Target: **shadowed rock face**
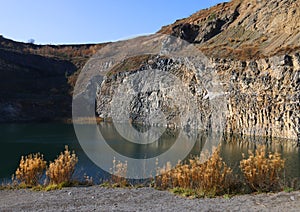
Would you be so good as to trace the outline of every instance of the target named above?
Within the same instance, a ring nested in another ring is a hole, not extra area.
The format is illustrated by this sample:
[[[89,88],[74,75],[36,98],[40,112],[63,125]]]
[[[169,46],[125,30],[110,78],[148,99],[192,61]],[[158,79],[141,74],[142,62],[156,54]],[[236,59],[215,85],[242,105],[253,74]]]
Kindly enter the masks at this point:
[[[76,77],[75,72],[82,67],[87,59],[90,55],[95,45],[66,45],[60,46],[27,44],[6,39],[0,36],[0,122],[17,122],[40,121],[48,121],[61,120],[67,118],[71,118],[71,104],[72,100],[71,91],[73,82],[70,82],[70,77]]]
[[[172,28],[172,35],[178,37],[191,43],[195,41],[195,39],[199,33],[199,26],[190,24],[188,23],[184,23],[186,24],[181,24],[177,25]]]
[[[25,121],[44,121],[57,120],[71,116],[71,97],[69,94],[70,87],[67,82],[67,76],[73,73],[77,70],[76,66],[70,62],[43,57],[38,55],[17,53],[0,49],[0,122]]]

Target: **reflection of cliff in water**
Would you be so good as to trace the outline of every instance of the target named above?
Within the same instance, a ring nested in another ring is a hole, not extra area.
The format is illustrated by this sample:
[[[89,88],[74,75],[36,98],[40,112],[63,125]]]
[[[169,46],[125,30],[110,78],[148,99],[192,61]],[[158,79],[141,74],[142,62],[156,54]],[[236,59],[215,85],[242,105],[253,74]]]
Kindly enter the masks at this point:
[[[172,129],[166,128],[158,139],[153,142],[146,144],[140,144],[132,142],[126,139],[132,137],[131,132],[133,131],[125,130],[131,126],[125,124],[123,125],[122,134],[119,132],[113,124],[102,123],[98,126],[102,135],[111,148],[112,148],[119,153],[132,158],[150,158],[158,156],[165,152],[174,145],[180,134],[180,130],[176,129]],[[196,142],[196,143],[192,151],[193,154],[199,154],[206,139],[203,133],[196,133],[186,132],[185,135],[186,142]],[[145,133],[150,129],[146,126],[138,125],[134,125],[135,130]],[[157,132],[162,129],[158,127],[150,127],[153,128],[157,128]],[[128,133],[125,136],[124,133]],[[180,149],[176,150],[180,152]],[[152,136],[156,137],[155,135]],[[148,136],[151,137],[151,135]]]
[[[299,148],[296,147],[297,143],[290,140],[275,138],[270,139],[265,137],[251,137],[235,135],[231,136],[223,136],[219,145],[221,156],[226,163],[233,169],[238,170],[239,163],[242,159],[242,154],[248,155],[249,150],[255,151],[258,145],[266,145],[267,152],[279,152],[286,161],[285,163],[286,171],[286,176],[300,178],[300,159]],[[98,127],[108,144],[116,151],[126,156],[134,158],[145,158],[156,157],[170,149],[177,139],[182,129],[166,129],[158,140],[149,144],[139,144],[133,143],[127,140],[121,135],[117,131],[113,124],[107,123],[101,123]],[[185,132],[186,142],[196,142],[187,158],[199,156],[205,144],[215,138],[221,138],[217,136],[209,136],[207,132],[195,131]],[[146,126],[136,125],[133,127],[140,132],[147,132],[150,128]],[[124,125],[124,130],[121,132],[125,132],[128,125]],[[177,149],[175,153],[180,152],[181,150]],[[130,137],[130,135],[126,135],[126,137]]]
[[[242,159],[242,154],[244,154],[247,158],[249,150],[255,151],[259,145],[266,145],[266,152],[276,152],[280,153],[282,158],[285,159],[285,173],[286,177],[291,178],[300,178],[300,154],[299,147],[297,147],[297,142],[293,140],[278,138],[274,138],[247,136],[231,135],[233,136],[224,136],[224,140],[221,146],[221,156],[228,165],[236,170],[238,170],[239,163]]]

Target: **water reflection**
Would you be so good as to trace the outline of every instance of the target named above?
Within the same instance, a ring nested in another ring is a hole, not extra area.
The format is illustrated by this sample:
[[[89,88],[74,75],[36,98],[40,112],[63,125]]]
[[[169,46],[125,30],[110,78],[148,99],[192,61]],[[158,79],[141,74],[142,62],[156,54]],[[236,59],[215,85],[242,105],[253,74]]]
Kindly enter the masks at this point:
[[[131,142],[133,138],[137,141],[138,134],[134,133],[132,135],[132,131],[128,130],[128,126],[124,124],[122,125],[118,125],[118,131],[113,124],[101,123],[98,127],[107,144],[117,152],[127,157],[138,159],[143,159],[156,157],[160,155],[169,149],[175,142],[179,135],[179,131],[170,129],[166,129],[157,140],[148,144],[144,144],[143,140],[146,137],[142,138],[140,145],[136,142]],[[142,133],[147,134],[147,127],[139,126],[135,126],[138,130],[145,131]],[[152,136],[156,137],[156,133],[154,136],[152,131],[146,138],[150,140],[153,140]],[[155,130],[156,132],[160,132],[159,127],[155,127],[159,130]]]
[[[300,154],[299,147],[297,147],[297,142],[292,140],[276,138],[268,139],[264,137],[236,136],[232,136],[230,137],[226,137],[222,143],[221,148],[221,154],[223,158],[231,167],[236,168],[239,166],[239,161],[242,160],[242,154],[245,154],[245,156],[248,156],[248,151],[250,150],[255,151],[259,145],[266,145],[266,152],[274,152],[276,151],[280,153],[285,160],[285,174],[287,178],[300,178]]]
[[[1,130],[0,137],[1,148],[0,151],[0,179],[9,179],[17,167],[21,156],[33,153],[40,152],[44,155],[46,160],[53,160],[64,149],[64,145],[69,145],[70,149],[75,150],[79,158],[79,161],[76,172],[76,176],[83,176],[84,173],[93,177],[96,182],[111,176],[95,165],[84,152],[76,138],[72,125],[51,123],[52,124],[6,124],[0,125]],[[299,148],[296,147],[296,143],[290,140],[278,139],[267,140],[264,138],[259,138],[234,136],[228,137],[223,138],[220,147],[221,156],[228,165],[233,168],[237,168],[242,157],[242,153],[247,154],[249,150],[255,150],[258,144],[266,144],[267,150],[271,152],[278,151],[286,161],[286,177],[295,178],[300,178],[300,157]],[[175,141],[179,138],[179,130],[165,130],[162,135],[157,141],[147,144],[140,145],[135,143],[131,143],[125,139],[117,132],[115,127],[112,124],[104,123],[98,126],[99,130],[105,138],[108,145],[116,151],[120,152],[128,157],[137,158],[146,158],[155,157],[167,151],[174,146]],[[215,137],[208,138],[207,133],[201,132],[188,132],[190,137],[183,142],[190,142],[193,138],[195,141],[189,156],[198,156],[204,147],[213,139],[219,139]],[[100,151],[92,144],[88,147],[97,154]],[[111,157],[108,153],[102,152],[107,159]],[[183,150],[179,148],[174,151],[178,154]],[[111,160],[109,165],[113,165]]]

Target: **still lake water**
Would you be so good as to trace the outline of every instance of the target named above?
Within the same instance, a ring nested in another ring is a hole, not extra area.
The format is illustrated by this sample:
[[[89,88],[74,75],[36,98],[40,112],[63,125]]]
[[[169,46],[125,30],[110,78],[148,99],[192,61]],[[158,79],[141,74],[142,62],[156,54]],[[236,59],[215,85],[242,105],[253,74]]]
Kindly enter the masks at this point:
[[[0,181],[9,181],[12,175],[18,166],[21,156],[39,152],[42,153],[47,161],[53,161],[60,152],[64,150],[64,146],[68,145],[70,150],[74,150],[78,156],[79,160],[75,173],[79,180],[84,174],[93,177],[94,181],[98,183],[102,179],[107,179],[110,175],[92,162],[84,152],[77,139],[74,130],[73,125],[69,124],[53,123],[38,123],[36,124],[4,124],[0,125]],[[174,138],[178,133],[173,131],[172,133],[165,133],[159,141],[159,145],[149,146],[146,148],[135,148],[134,144],[126,141],[121,136],[116,133],[115,127],[111,124],[104,123],[99,126],[99,130],[104,134],[107,141],[112,148],[119,150],[129,157],[138,158],[142,158],[144,154],[153,157],[169,149],[174,143]],[[296,147],[294,142],[287,140],[278,140],[274,139],[268,142],[268,151],[274,152],[275,150],[281,153],[282,157],[286,159],[286,176],[292,178],[300,178],[300,149]],[[237,169],[243,153],[247,154],[248,150],[257,148],[252,138],[243,139],[238,137],[234,137],[221,142],[221,155],[225,162],[231,167]],[[205,142],[201,135],[194,136],[197,140],[190,154],[198,156]]]

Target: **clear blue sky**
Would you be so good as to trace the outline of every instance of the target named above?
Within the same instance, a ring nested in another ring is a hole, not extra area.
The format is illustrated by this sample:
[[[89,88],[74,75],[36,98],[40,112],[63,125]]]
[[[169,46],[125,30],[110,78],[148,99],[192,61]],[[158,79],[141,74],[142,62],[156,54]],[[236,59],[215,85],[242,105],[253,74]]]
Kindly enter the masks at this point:
[[[226,0],[150,0],[66,0],[0,0],[0,35],[14,40],[26,42],[30,39],[33,38],[37,44],[59,44],[82,43],[97,43],[117,40],[130,37],[141,34],[152,33],[158,31],[164,25],[172,23],[177,19],[187,17],[198,10],[212,6]]]

